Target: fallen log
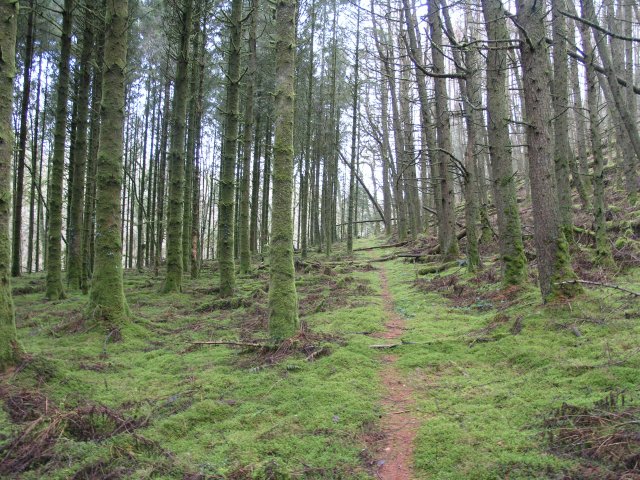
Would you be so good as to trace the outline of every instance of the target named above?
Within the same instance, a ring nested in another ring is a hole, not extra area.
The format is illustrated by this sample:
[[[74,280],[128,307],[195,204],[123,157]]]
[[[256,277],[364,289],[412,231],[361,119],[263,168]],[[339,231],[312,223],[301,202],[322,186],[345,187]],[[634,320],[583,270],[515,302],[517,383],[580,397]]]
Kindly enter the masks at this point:
[[[434,273],[438,273],[458,265],[458,261],[454,261],[450,262],[447,262],[419,269],[417,273],[420,275],[425,275]]]
[[[407,245],[409,241],[398,242],[400,243],[391,244],[379,245],[371,247],[366,247],[358,248],[353,250],[354,252],[363,251],[368,251],[378,249],[395,248]]]

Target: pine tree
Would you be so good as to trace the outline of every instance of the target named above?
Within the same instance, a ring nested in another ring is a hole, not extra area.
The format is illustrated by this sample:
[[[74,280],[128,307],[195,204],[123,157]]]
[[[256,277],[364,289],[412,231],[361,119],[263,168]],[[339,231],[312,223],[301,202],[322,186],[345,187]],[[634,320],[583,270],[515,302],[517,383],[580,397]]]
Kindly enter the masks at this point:
[[[48,230],[47,255],[46,297],[50,300],[57,300],[65,297],[62,281],[62,256],[61,245],[62,227],[63,185],[65,146],[67,130],[67,103],[69,95],[70,68],[72,23],[72,13],[74,6],[74,0],[65,0],[63,10],[63,22],[62,26],[60,54],[58,65],[58,76],[56,90],[57,94],[55,118],[53,159],[52,157],[48,193]]]
[[[295,21],[296,0],[278,0],[276,7],[276,20],[278,35],[276,42],[276,70],[277,74],[275,90],[275,134],[273,168],[273,202],[271,226],[269,306],[269,335],[276,341],[291,337],[298,330],[298,304],[295,283],[295,272],[293,260],[293,218],[292,214],[293,168],[294,77],[295,61]]]
[[[15,51],[18,13],[19,5],[17,0],[0,0],[0,68],[0,372],[5,370],[9,366],[14,365],[18,362],[21,350],[17,338],[9,268],[10,262],[10,246],[9,229],[11,202],[11,168],[13,160],[13,150],[14,143],[12,119],[13,103],[13,83],[15,75]]]
[[[171,145],[169,155],[169,182],[167,224],[167,271],[163,289],[163,293],[181,291],[183,270],[182,237],[183,220],[185,148],[185,127],[188,103],[187,98],[189,86],[188,81],[189,57],[189,43],[192,24],[193,0],[184,0],[178,10],[180,30],[180,44],[178,55],[172,112]]]
[[[552,115],[550,84],[550,67],[544,20],[546,13],[546,6],[536,0],[517,0],[517,20],[522,28],[521,50],[525,104],[525,112],[528,124],[526,129],[529,157],[529,172],[531,184],[534,224],[534,240],[536,248],[540,289],[544,298],[547,299],[557,294],[572,295],[578,290],[559,283],[575,276],[571,267],[567,242],[562,228],[553,165],[553,147],[548,120]]]
[[[123,161],[123,142],[125,91],[125,71],[127,64],[128,0],[106,0],[105,29],[104,64],[101,109],[101,124],[96,181],[96,229],[94,270],[89,299],[88,310],[90,317],[102,323],[107,329],[112,331],[127,321],[130,315],[124,292],[123,283],[120,198],[122,189]]]
[[[234,259],[235,237],[235,174],[238,143],[239,117],[239,86],[241,74],[240,69],[242,0],[231,0],[231,10],[228,20],[229,35],[227,57],[227,76],[225,111],[224,141],[220,173],[218,223],[218,259],[220,275],[220,297],[224,298],[233,296],[235,292],[235,264]]]

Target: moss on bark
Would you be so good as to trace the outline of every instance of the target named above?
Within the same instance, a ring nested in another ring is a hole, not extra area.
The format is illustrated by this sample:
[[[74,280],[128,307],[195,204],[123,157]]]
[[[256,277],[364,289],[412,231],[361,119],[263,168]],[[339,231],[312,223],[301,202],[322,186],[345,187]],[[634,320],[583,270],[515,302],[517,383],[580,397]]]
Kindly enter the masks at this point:
[[[102,323],[109,331],[128,321],[130,315],[123,288],[121,229],[121,212],[120,199],[122,187],[123,161],[123,143],[125,88],[125,71],[127,63],[128,0],[109,0],[107,4],[105,27],[104,72],[101,107],[101,124],[96,177],[96,227],[94,271],[87,310],[88,316]]]
[[[185,134],[187,109],[189,49],[189,40],[192,24],[193,0],[184,0],[183,5],[183,11],[180,16],[181,20],[180,49],[178,56],[172,113],[171,145],[169,155],[169,181],[167,227],[167,273],[162,289],[163,293],[181,291],[183,270],[183,245],[182,240],[183,230],[185,162]]]
[[[295,334],[298,328],[298,303],[295,285],[295,272],[293,258],[293,217],[292,213],[293,169],[294,72],[295,64],[295,0],[279,0],[276,7],[276,20],[278,27],[276,50],[275,121],[275,132],[273,174],[273,199],[270,253],[269,332],[271,338],[277,341],[290,337]]]
[[[87,159],[87,127],[90,102],[89,98],[91,77],[90,73],[90,63],[93,51],[94,39],[92,19],[87,17],[85,20],[82,49],[80,61],[80,84],[78,92],[78,102],[77,116],[78,126],[76,134],[74,147],[73,185],[70,202],[69,227],[69,250],[67,282],[70,289],[79,289],[83,287],[82,283],[83,255],[82,241],[83,233],[85,176]]]
[[[229,32],[227,77],[224,139],[219,188],[218,257],[220,276],[220,296],[224,298],[233,296],[235,291],[235,267],[234,256],[235,234],[234,210],[235,204],[235,172],[237,152],[239,113],[239,100],[240,66],[242,0],[233,0],[231,4],[231,12],[229,16]]]
[[[48,232],[47,257],[46,297],[51,300],[57,300],[65,297],[62,280],[61,247],[62,222],[63,182],[65,147],[67,128],[67,108],[70,72],[69,65],[71,53],[72,13],[74,5],[74,0],[64,0],[60,55],[58,65],[57,101],[55,117],[54,138],[54,145],[48,189]]]
[[[11,169],[13,158],[14,137],[12,123],[13,99],[13,82],[15,75],[15,51],[18,11],[19,7],[17,0],[0,0],[0,159],[0,372],[9,366],[16,364],[19,359],[21,350],[17,340],[14,309],[11,293],[10,272],[10,250],[9,227],[11,203]]]

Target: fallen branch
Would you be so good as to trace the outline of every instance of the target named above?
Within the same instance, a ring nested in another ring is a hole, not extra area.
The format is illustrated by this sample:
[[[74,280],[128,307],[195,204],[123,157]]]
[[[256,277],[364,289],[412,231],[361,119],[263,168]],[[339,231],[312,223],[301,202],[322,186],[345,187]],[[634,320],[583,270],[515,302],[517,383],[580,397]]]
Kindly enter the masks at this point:
[[[377,245],[379,246],[368,247],[358,248],[353,250],[354,252],[361,251],[368,251],[377,249],[394,248],[403,246],[407,245],[408,241],[404,241],[397,243],[393,244]]]
[[[196,342],[191,342],[192,345],[201,345],[222,346],[226,345],[227,346],[233,346],[251,348],[271,348],[271,346],[267,344],[255,343],[246,342],[224,341],[198,341]]]
[[[555,285],[578,284],[585,284],[587,285],[598,286],[615,289],[634,296],[636,297],[640,297],[640,293],[632,291],[628,289],[621,287],[617,285],[598,282],[576,279],[574,280],[569,280],[561,282],[556,282]]]
[[[374,345],[370,345],[369,348],[376,349],[391,349],[403,345],[403,343],[397,343],[395,344],[384,344]]]
[[[441,272],[458,265],[457,260],[452,262],[448,262],[427,267],[418,270],[418,275],[424,275]]]

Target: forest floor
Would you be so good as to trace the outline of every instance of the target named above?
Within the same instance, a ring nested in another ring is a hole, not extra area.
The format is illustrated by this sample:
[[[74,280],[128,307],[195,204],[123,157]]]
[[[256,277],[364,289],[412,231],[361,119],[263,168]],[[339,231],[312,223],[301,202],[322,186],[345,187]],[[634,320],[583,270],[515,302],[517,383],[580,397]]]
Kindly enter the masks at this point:
[[[298,264],[297,282],[303,333],[277,350],[264,347],[200,344],[209,341],[261,343],[266,337],[267,269],[239,279],[239,306],[216,303],[216,273],[208,263],[199,280],[186,279],[182,294],[160,295],[160,278],[127,270],[124,278],[134,322],[121,330],[121,340],[83,321],[86,298],[77,292],[60,302],[44,301],[44,276],[27,274],[13,283],[19,336],[28,355],[20,366],[0,377],[0,477],[32,479],[199,478],[447,479],[542,478],[593,479],[640,478],[640,299],[610,288],[588,288],[579,298],[543,305],[533,282],[524,287],[501,287],[495,265],[488,261],[479,273],[470,275],[462,264],[436,274],[418,275],[421,265],[400,258],[371,262],[396,252],[421,251],[422,243],[409,246],[361,251],[350,259],[339,251],[328,262],[320,255]],[[630,267],[613,273],[579,270],[579,274],[638,291],[640,268]],[[360,240],[357,247],[369,247],[386,242],[384,238]]]

